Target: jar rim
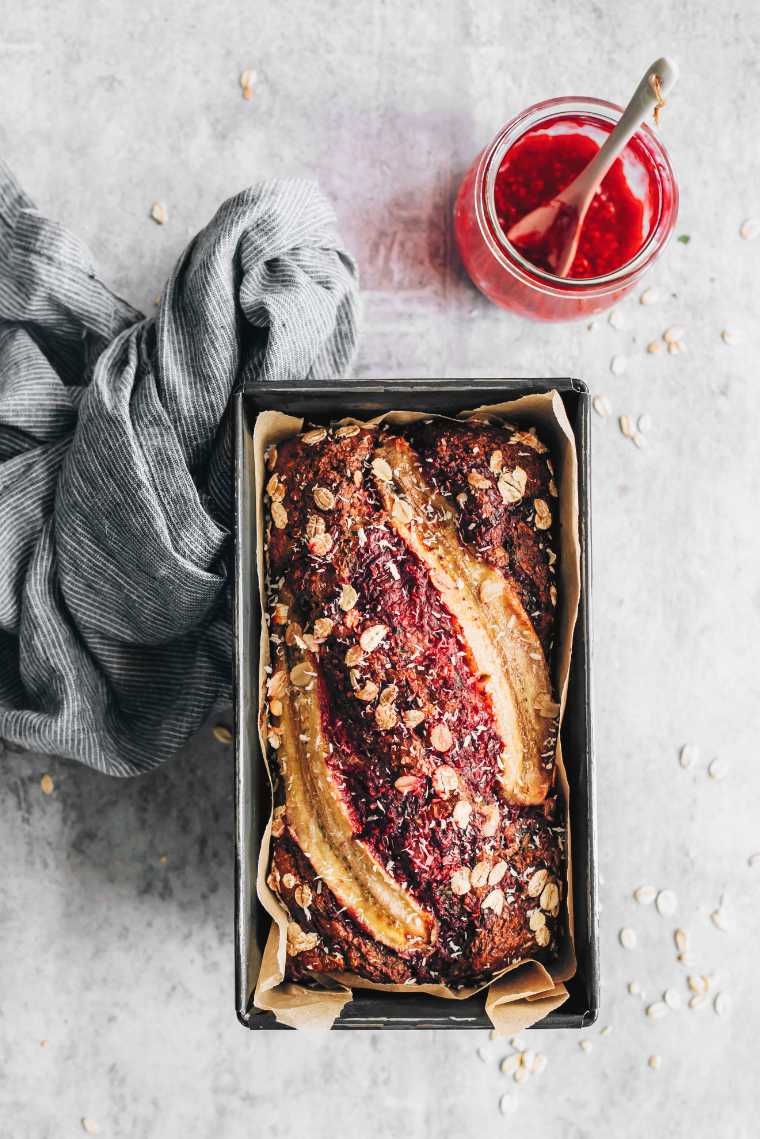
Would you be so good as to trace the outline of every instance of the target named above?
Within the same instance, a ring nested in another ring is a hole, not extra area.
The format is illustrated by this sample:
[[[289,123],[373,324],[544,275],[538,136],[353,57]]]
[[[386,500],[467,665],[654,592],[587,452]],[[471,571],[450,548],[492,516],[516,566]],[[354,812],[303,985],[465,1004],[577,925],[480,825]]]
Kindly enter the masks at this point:
[[[633,258],[607,274],[586,278],[563,278],[542,269],[525,258],[507,238],[498,220],[495,202],[495,179],[504,156],[517,140],[530,130],[563,111],[568,114],[588,114],[616,125],[623,108],[612,102],[591,97],[567,96],[554,98],[533,104],[505,124],[479,160],[475,182],[475,213],[484,239],[501,265],[532,287],[562,295],[572,294],[604,293],[639,275],[659,253],[670,237],[677,216],[679,196],[675,175],[664,145],[646,123],[641,126],[634,137],[641,139],[661,182],[665,179],[666,189],[661,186],[659,214],[646,240]]]

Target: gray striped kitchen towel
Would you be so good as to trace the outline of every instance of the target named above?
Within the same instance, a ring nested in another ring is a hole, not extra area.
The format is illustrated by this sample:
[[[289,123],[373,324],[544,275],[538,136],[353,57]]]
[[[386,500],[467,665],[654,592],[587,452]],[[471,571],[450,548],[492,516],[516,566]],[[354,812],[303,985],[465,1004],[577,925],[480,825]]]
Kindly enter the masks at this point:
[[[0,738],[31,749],[65,755],[117,776],[144,772],[170,757],[218,701],[229,696],[231,657],[227,562],[231,503],[225,407],[235,382],[322,379],[341,375],[350,364],[356,336],[357,283],[354,265],[342,248],[331,209],[313,183],[293,180],[263,182],[228,200],[184,252],[163,292],[156,315],[147,319],[111,293],[98,277],[87,249],[63,227],[39,214],[5,167],[0,164]]]

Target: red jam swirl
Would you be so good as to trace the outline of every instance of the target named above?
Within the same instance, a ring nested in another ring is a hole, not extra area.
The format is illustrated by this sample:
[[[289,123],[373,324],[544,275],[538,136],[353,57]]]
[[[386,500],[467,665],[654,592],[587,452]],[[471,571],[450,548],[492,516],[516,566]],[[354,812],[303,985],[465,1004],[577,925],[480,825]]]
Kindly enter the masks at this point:
[[[549,202],[564,190],[596,155],[611,127],[598,121],[591,123],[586,116],[556,116],[524,134],[506,153],[496,174],[494,186],[494,202],[499,223],[505,235],[517,221],[536,208]],[[611,274],[633,259],[645,243],[652,229],[654,213],[651,204],[657,200],[657,186],[635,138],[611,167],[593,198],[581,229],[578,248],[568,276],[577,280]],[[550,248],[545,241],[518,246],[522,254],[539,268],[551,273]]]

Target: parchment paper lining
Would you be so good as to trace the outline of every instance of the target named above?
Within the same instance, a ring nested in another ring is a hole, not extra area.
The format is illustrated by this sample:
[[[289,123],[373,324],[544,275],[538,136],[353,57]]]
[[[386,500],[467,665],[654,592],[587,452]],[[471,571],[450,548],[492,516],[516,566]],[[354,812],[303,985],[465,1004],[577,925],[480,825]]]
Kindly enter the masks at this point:
[[[295,1028],[330,1028],[357,987],[393,992],[415,991],[459,1001],[487,988],[485,1011],[500,1034],[515,1033],[541,1019],[568,999],[564,983],[574,975],[576,967],[573,938],[573,908],[569,814],[569,786],[558,741],[557,766],[559,788],[564,803],[566,884],[563,928],[558,958],[547,967],[527,958],[497,973],[488,984],[453,991],[444,985],[422,984],[409,985],[377,984],[347,973],[321,978],[325,987],[316,989],[284,981],[288,915],[265,882],[269,865],[271,816],[262,839],[257,872],[257,893],[263,906],[273,919],[254,995],[255,1007],[273,1012],[279,1022]],[[526,427],[535,426],[550,448],[559,494],[559,538],[558,571],[560,601],[553,664],[553,680],[560,695],[560,721],[564,715],[573,635],[580,593],[580,548],[578,528],[578,488],[576,443],[559,394],[555,391],[462,412],[458,419],[484,413]],[[268,410],[258,416],[253,435],[257,531],[257,566],[262,614],[259,662],[259,690],[263,694],[270,657],[265,595],[264,518],[265,451],[268,446],[300,432],[304,420]],[[365,422],[400,426],[428,418],[451,418],[422,412],[392,411]],[[265,735],[265,700],[262,694],[259,733],[262,754],[268,757]],[[349,417],[339,422],[363,422]]]

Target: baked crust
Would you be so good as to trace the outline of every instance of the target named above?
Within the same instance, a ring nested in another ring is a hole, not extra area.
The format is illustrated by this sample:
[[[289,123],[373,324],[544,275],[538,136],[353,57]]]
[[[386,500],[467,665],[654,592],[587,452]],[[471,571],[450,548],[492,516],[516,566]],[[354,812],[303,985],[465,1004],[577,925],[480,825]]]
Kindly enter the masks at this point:
[[[547,960],[557,951],[562,897],[563,839],[554,768],[558,710],[549,673],[557,598],[555,569],[556,490],[548,451],[535,432],[500,425],[427,420],[407,428],[317,427],[270,450],[267,457],[267,573],[272,672],[267,683],[266,730],[279,781],[269,883],[290,914],[287,977],[297,980],[344,970],[376,982],[474,983],[524,956]]]

